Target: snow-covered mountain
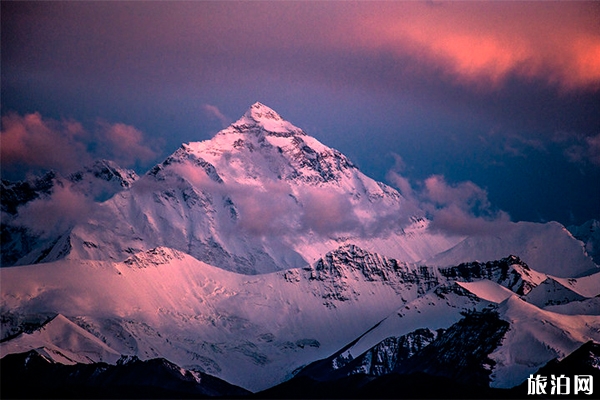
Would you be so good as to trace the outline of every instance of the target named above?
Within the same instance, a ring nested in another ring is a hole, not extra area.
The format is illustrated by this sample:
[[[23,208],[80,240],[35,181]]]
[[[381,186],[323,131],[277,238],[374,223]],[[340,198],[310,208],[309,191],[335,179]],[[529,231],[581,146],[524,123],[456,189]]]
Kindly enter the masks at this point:
[[[205,373],[252,391],[264,390],[296,376],[330,382],[360,375],[372,378],[419,372],[501,388],[514,387],[552,359],[561,359],[588,341],[600,342],[600,273],[582,243],[559,224],[510,223],[494,235],[461,237],[430,230],[424,211],[391,187],[367,177],[341,153],[320,143],[258,102],[237,121],[207,141],[185,144],[141,177],[104,160],[65,178],[52,174],[24,183],[2,182],[3,241],[2,248],[3,265],[27,264],[0,269],[1,354],[34,354],[50,362],[81,368],[82,364],[118,363],[122,356],[136,356],[141,360],[164,359],[191,373]],[[464,352],[477,353],[462,369],[451,369]],[[35,217],[50,209],[56,212],[41,219]],[[13,239],[5,241],[5,226]],[[65,203],[69,209],[51,207]]]
[[[563,308],[545,307],[556,300],[556,291],[547,289],[548,281],[559,283],[554,279],[532,270],[518,258],[512,256],[495,262],[464,264],[437,271],[444,278],[434,290],[409,302],[369,329],[362,335],[327,358],[312,363],[297,374],[319,381],[335,381],[347,376],[362,374],[375,377],[393,373],[406,374],[420,372],[447,377],[462,383],[483,384],[499,388],[512,388],[522,383],[527,377],[554,359],[562,359],[590,340],[599,342],[600,308],[597,300],[600,293],[600,273],[581,279],[584,288],[596,288],[587,295],[560,296]],[[569,279],[574,287],[578,279]],[[591,302],[589,307],[582,306]]]
[[[63,257],[68,253],[70,247],[68,234],[73,225],[84,218],[91,212],[96,201],[101,201],[111,197],[116,193],[129,188],[138,177],[134,171],[121,168],[110,160],[99,160],[65,177],[54,171],[50,171],[40,176],[17,182],[2,179],[0,192],[1,200],[1,214],[0,233],[2,241],[1,266],[22,265],[49,261]]]
[[[69,260],[0,270],[2,282],[2,314],[12,317],[4,319],[3,332],[10,332],[12,338],[0,344],[2,354],[23,352],[34,349],[44,349],[43,355],[60,354],[53,360],[62,362],[110,360],[120,354],[135,355],[143,359],[163,357],[187,369],[205,372],[250,390],[265,389],[290,377],[304,365],[337,353],[348,343],[354,343],[335,357],[335,365],[342,366],[390,338],[402,338],[424,329],[433,333],[448,328],[462,319],[465,312],[493,309],[511,326],[499,347],[489,357],[495,361],[492,383],[500,387],[517,385],[532,371],[554,357],[563,357],[588,340],[600,341],[600,310],[593,308],[584,316],[545,310],[526,302],[527,298],[546,279],[545,275],[532,270],[514,256],[492,263],[475,263],[442,269],[407,263],[368,252],[353,245],[345,245],[308,266],[260,275],[244,275],[213,267],[176,250],[158,248],[134,255],[122,262]],[[18,330],[25,316],[41,315],[37,321],[45,321],[51,312],[61,315],[37,329]],[[599,279],[595,274],[579,285],[574,278],[572,286],[583,293]],[[525,343],[533,349],[525,354],[519,347]],[[580,303],[578,299],[569,299],[566,305]],[[99,339],[93,341],[83,330]]]
[[[69,234],[70,258],[123,260],[132,254],[159,246],[177,249],[218,267],[248,274],[269,272],[306,265],[344,243],[353,243],[390,256],[409,261],[427,258],[451,247],[461,239],[427,232],[427,220],[422,219],[423,212],[407,201],[393,188],[367,177],[341,153],[322,144],[260,103],[256,103],[237,121],[210,140],[185,144],[141,178],[127,191],[123,191],[104,203],[90,220],[77,225]]]
[[[262,389],[279,382],[301,365],[329,354],[386,316],[400,305],[417,298],[436,285],[437,279],[432,271],[367,252],[353,246],[344,246],[309,266],[267,274],[248,276],[213,267],[175,250],[160,248],[132,256],[123,262],[67,260],[24,267],[2,269],[2,312],[23,315],[57,313],[70,317],[73,322],[95,335],[119,354],[134,354],[143,359],[164,357],[186,368],[204,371],[250,389]],[[33,348],[40,348],[39,335],[34,331],[1,343],[2,354],[24,351],[24,340]],[[10,329],[12,318],[2,332],[19,332],[16,328]],[[47,348],[61,346],[53,341]],[[63,353],[72,352],[68,347]]]
[[[573,225],[569,226],[568,230],[572,233],[574,237],[580,240],[584,243],[586,251],[595,262],[600,265],[600,220],[592,219],[579,226]]]
[[[424,261],[430,265],[446,266],[476,260],[483,261],[494,260],[504,257],[508,254],[516,254],[535,270],[556,276],[563,277],[583,276],[598,271],[598,267],[585,251],[583,243],[572,236],[565,227],[555,221],[543,224],[522,221],[510,224],[510,227],[500,230],[493,235],[469,236],[455,246]]]
[[[80,170],[70,174],[67,179],[72,183],[74,189],[98,201],[102,201],[125,189],[129,189],[131,186],[139,177],[133,170],[125,169],[121,167],[111,160],[98,160],[91,165],[85,166]]]
[[[45,245],[33,250],[18,263],[47,262],[61,258],[123,261],[132,254],[161,246],[176,249],[217,267],[247,274],[264,273],[307,265],[340,245],[353,244],[387,256],[409,262],[424,260],[426,264],[445,266],[476,260],[483,261],[494,260],[516,253],[534,269],[557,276],[580,276],[597,269],[582,247],[560,224],[515,223],[492,236],[461,237],[428,230],[429,222],[417,204],[404,198],[394,189],[365,175],[343,154],[324,145],[261,103],[255,103],[241,118],[209,140],[185,144],[139,179],[129,179],[122,187],[130,187],[95,207],[88,217],[64,230],[53,246]],[[71,175],[72,179],[84,182],[85,173]],[[124,174],[88,174],[87,176],[128,176]]]

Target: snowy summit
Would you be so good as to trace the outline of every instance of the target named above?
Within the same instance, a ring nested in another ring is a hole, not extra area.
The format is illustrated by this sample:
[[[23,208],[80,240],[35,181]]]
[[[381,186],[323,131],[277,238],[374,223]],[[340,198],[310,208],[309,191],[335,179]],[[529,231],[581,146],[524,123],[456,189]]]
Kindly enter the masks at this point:
[[[285,137],[297,135],[305,135],[304,131],[285,120],[276,112],[270,108],[259,102],[255,102],[250,108],[238,121],[234,122],[230,128],[238,132],[246,132],[249,130],[253,132],[261,131]],[[223,133],[230,131],[227,128]]]

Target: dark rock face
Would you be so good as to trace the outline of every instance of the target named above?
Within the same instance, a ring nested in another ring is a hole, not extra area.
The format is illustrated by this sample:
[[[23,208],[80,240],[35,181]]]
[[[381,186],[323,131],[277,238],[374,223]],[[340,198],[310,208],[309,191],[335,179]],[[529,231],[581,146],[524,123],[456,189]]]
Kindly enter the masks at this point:
[[[489,388],[489,376],[494,362],[487,357],[496,349],[509,326],[508,322],[500,320],[497,313],[488,310],[483,312],[469,312],[465,317],[445,331],[434,332],[426,329],[420,329],[404,336],[387,338],[357,358],[348,362],[336,371],[331,368],[332,360],[344,350],[338,352],[328,359],[313,363],[297,374],[293,379],[258,394],[261,398],[510,398],[519,397],[518,392]]]
[[[13,182],[2,180],[0,191],[0,202],[1,210],[3,214],[0,226],[0,243],[2,243],[1,260],[0,266],[9,266],[15,264],[19,259],[33,250],[39,243],[39,236],[33,233],[23,226],[13,225],[12,222],[18,211],[19,207],[23,206],[31,201],[51,194],[55,184],[56,172],[50,171],[43,175],[36,178],[18,182]]]
[[[0,194],[0,201],[1,211],[10,214],[16,214],[18,207],[23,205],[30,201],[38,198],[42,195],[46,195],[50,194],[54,185],[54,180],[56,177],[56,172],[50,171],[40,177],[25,181],[13,182],[2,180]]]
[[[528,273],[530,269],[519,257],[511,255],[511,256],[498,260],[485,262],[472,262],[464,263],[448,268],[441,268],[440,273],[447,278],[462,281],[470,282],[475,280],[486,279],[496,282],[509,289],[519,295],[525,295],[535,286],[529,279]]]
[[[322,282],[324,289],[322,296],[326,301],[327,306],[335,307],[334,301],[346,301],[353,298],[353,291],[351,285],[354,276],[361,280],[385,282],[400,294],[408,290],[416,290],[418,294],[423,294],[437,286],[439,282],[432,268],[412,265],[366,251],[354,245],[346,245],[326,254],[312,266],[304,269],[307,279]]]
[[[497,313],[491,311],[467,313],[465,317],[442,333],[430,344],[396,367],[395,372],[402,374],[421,372],[432,375],[446,377],[461,383],[488,387],[490,380],[489,376],[495,363],[487,356],[497,348],[509,327],[509,323],[500,319]]]
[[[2,392],[3,398],[177,398],[186,398],[227,397],[248,395],[250,392],[204,373],[185,370],[164,359],[156,359],[141,361],[135,357],[123,357],[115,366],[104,363],[67,365],[52,363],[35,351],[25,353],[8,355],[0,360]]]
[[[418,329],[408,334],[398,337],[391,337],[387,338],[354,360],[341,370],[350,371],[350,374],[364,373],[374,376],[382,376],[391,373],[397,367],[430,344],[436,339],[439,333],[428,329]]]

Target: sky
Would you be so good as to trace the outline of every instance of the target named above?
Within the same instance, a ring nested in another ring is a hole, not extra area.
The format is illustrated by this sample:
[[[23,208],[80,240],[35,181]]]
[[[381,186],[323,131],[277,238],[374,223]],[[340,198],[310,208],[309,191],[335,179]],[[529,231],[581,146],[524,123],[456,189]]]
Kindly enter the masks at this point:
[[[478,218],[472,221],[502,220],[543,222],[554,220],[569,225],[600,217],[600,2],[363,2],[185,1],[1,2],[1,178],[16,181],[49,168],[67,174],[98,158],[108,158],[141,174],[173,152],[183,143],[206,140],[238,118],[258,100],[319,141],[344,153],[366,174],[397,188],[406,196],[420,199],[437,212],[439,225],[449,224],[462,214]]]

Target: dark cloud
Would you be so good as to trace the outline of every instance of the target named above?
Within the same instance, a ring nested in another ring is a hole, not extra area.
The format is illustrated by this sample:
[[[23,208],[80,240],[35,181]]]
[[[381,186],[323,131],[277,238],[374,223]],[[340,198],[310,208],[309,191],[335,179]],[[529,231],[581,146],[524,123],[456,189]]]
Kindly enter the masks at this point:
[[[572,143],[564,150],[567,157],[570,161],[577,163],[589,163],[596,166],[600,166],[600,134],[594,136],[586,137],[569,140]]]

